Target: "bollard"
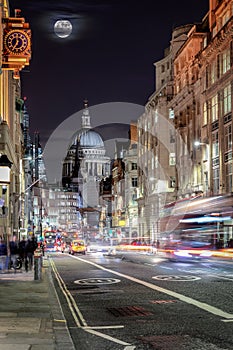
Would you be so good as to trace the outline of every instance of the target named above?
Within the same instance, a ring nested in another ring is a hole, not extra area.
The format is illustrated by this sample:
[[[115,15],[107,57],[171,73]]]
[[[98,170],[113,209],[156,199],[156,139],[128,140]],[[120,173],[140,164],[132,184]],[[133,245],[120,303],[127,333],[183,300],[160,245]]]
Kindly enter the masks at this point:
[[[42,252],[40,248],[38,246],[37,248],[34,252],[34,280],[41,280],[42,274],[41,275],[42,269]]]

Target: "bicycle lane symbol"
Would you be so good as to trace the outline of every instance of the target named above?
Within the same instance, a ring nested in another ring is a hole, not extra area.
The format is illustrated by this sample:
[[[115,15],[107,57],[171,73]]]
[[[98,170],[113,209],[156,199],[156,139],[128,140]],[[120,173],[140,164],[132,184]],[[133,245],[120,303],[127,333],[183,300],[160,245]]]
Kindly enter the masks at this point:
[[[160,275],[152,277],[154,279],[164,281],[191,281],[200,280],[201,278],[196,276],[182,275]]]
[[[74,283],[82,285],[98,285],[119,283],[120,281],[119,279],[109,278],[90,278],[86,279],[82,279],[74,281]]]

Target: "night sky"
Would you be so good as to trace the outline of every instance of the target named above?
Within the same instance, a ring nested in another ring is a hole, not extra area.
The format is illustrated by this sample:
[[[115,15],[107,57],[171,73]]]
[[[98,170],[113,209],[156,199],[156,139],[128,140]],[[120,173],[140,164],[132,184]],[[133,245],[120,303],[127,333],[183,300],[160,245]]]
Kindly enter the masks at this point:
[[[12,17],[16,8],[21,9],[21,14],[30,25],[32,32],[32,58],[30,66],[21,71],[22,97],[27,96],[27,108],[30,115],[30,130],[32,135],[37,130],[40,134],[42,145],[46,141],[54,130],[67,118],[83,108],[83,100],[87,98],[90,106],[111,102],[127,102],[144,106],[155,87],[155,76],[154,63],[164,57],[164,50],[169,44],[173,28],[184,24],[201,22],[208,10],[208,0],[178,0],[158,1],[146,0],[142,1],[120,0],[69,0],[63,1],[55,0],[9,0]],[[69,19],[73,27],[73,32],[69,38],[58,38],[54,33],[53,26],[57,19]]]

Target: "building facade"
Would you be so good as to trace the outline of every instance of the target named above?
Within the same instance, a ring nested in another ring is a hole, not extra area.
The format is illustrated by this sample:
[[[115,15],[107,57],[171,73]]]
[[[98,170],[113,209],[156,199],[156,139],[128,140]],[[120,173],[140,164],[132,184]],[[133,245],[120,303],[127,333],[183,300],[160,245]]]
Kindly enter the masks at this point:
[[[0,154],[7,157],[11,164],[10,179],[6,184],[0,177],[1,187],[1,202],[0,206],[1,210],[0,217],[0,236],[7,241],[13,234],[18,238],[20,234],[21,221],[21,213],[24,213],[24,200],[23,196],[25,187],[24,182],[24,169],[22,160],[24,151],[23,146],[22,113],[23,100],[21,98],[21,93],[20,72],[29,62],[31,55],[31,35],[29,25],[25,23],[24,18],[20,16],[20,12],[16,10],[14,16],[11,16],[10,10],[8,2],[4,0],[1,5],[0,12],[0,43],[1,49],[0,58],[1,62],[0,83],[0,132],[1,136],[0,143]],[[17,47],[11,45],[11,41],[16,32],[28,39],[18,53]]]
[[[87,101],[84,101],[84,107],[82,117],[81,129],[76,133],[69,149],[63,163],[62,182],[63,188],[69,191],[79,193],[79,205],[77,202],[77,209],[81,215],[82,229],[85,235],[93,235],[97,234],[99,228],[100,208],[100,183],[103,178],[110,175],[110,159],[106,154],[104,143],[101,136],[91,128],[91,119]]]
[[[165,58],[155,63],[156,71],[156,91],[149,99],[145,107],[145,112],[138,120],[138,145],[139,227],[140,235],[148,238],[152,242],[160,235],[160,219],[164,207],[169,203],[198,196],[204,197],[227,194],[232,192],[232,82],[233,78],[232,65],[232,1],[223,1],[209,0],[209,13],[198,24],[182,26],[173,31],[170,47],[165,51]],[[232,233],[232,224],[230,220],[225,225],[225,245]]]

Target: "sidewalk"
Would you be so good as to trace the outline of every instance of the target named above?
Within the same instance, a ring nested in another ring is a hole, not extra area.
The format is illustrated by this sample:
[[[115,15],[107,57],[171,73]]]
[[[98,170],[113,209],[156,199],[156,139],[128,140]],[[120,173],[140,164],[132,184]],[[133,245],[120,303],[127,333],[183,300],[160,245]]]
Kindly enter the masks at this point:
[[[23,268],[15,273],[14,272],[0,273],[0,350],[75,350],[73,343],[68,331],[66,323],[55,288],[53,284],[49,262],[46,256],[43,259],[42,277],[41,280],[34,280],[34,270],[26,273]]]

